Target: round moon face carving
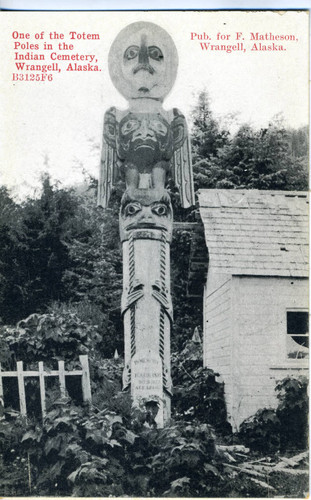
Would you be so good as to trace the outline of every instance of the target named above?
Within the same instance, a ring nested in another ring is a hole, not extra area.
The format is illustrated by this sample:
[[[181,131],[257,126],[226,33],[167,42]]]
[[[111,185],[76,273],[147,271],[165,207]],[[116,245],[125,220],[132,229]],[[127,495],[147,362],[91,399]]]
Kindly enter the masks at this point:
[[[138,114],[130,113],[121,120],[119,127],[119,143],[118,152],[120,157],[132,162],[138,166],[142,163],[146,165],[163,160],[169,160],[172,154],[172,143],[170,126],[166,120],[159,114],[149,115],[151,114]]]
[[[160,196],[158,190],[149,190],[149,193],[138,189],[130,195],[126,192],[121,202],[120,219],[120,227],[121,241],[128,239],[130,231],[134,229],[144,229],[149,230],[158,229],[167,231],[167,239],[171,239],[173,213],[170,199],[166,191],[163,191]]]
[[[109,70],[111,78],[115,86],[126,99],[131,99],[148,98],[162,100],[168,94],[172,87],[176,77],[178,62],[177,50],[173,41],[169,34],[159,26],[155,24],[147,22],[135,22],[122,30],[115,39],[110,49],[109,56]]]

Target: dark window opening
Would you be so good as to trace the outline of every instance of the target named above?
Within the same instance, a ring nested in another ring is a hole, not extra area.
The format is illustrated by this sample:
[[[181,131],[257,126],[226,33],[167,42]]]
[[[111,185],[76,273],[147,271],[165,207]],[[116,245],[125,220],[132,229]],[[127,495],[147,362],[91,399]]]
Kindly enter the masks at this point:
[[[302,311],[287,311],[287,357],[291,359],[301,359],[309,357],[308,346],[309,348],[309,317],[308,312]]]

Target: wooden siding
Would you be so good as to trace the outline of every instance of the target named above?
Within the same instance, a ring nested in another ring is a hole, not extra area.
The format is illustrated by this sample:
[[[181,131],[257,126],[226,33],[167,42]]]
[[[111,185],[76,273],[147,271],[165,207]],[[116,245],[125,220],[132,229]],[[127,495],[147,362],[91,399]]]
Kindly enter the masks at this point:
[[[287,358],[286,341],[286,313],[288,309],[303,309],[308,307],[308,280],[304,279],[261,277],[233,277],[234,299],[232,309],[232,317],[235,327],[233,331],[233,388],[232,395],[233,401],[232,414],[236,428],[246,418],[252,415],[259,409],[265,407],[275,407],[277,403],[275,388],[276,381],[280,380],[289,374],[297,376],[297,371],[307,369],[308,364],[305,359],[291,360]]]
[[[286,341],[286,313],[288,309],[304,309],[308,307],[308,279],[234,276],[229,278],[222,277],[219,281],[209,281],[209,287],[205,289],[204,308],[204,365],[220,374],[220,380],[224,382],[227,410],[232,426],[236,430],[244,419],[256,413],[258,409],[266,407],[275,407],[277,403],[275,388],[276,382],[289,375],[295,376],[308,373],[308,365],[306,360],[287,360]]]
[[[232,399],[232,382],[231,369],[232,365],[231,324],[231,279],[225,278],[225,279],[211,286],[216,288],[211,292],[205,289],[204,312],[204,340],[203,349],[204,365],[213,370],[221,375],[220,380],[225,383],[225,391],[228,415],[231,413]]]

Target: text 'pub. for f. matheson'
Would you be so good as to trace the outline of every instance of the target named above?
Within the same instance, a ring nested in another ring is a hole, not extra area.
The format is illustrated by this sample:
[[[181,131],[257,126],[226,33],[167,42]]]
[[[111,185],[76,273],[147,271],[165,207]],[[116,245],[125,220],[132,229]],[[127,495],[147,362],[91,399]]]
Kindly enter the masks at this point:
[[[161,427],[170,418],[170,402],[172,386],[170,371],[170,332],[173,315],[170,288],[170,244],[172,235],[173,217],[171,202],[166,186],[168,176],[172,177],[179,189],[181,204],[184,208],[194,205],[194,196],[189,141],[185,117],[176,109],[165,111],[162,106],[163,100],[172,88],[177,73],[178,57],[174,42],[167,32],[155,24],[147,22],[136,22],[123,29],[114,40],[109,52],[109,72],[115,87],[128,101],[128,109],[122,111],[113,107],[107,110],[105,116],[98,199],[98,205],[107,207],[111,191],[119,175],[123,176],[126,188],[122,197],[120,211],[120,235],[123,251],[123,289],[121,309],[123,318],[125,339],[125,366],[123,376],[123,389],[130,388],[134,404],[144,403],[147,409],[153,413],[157,425]]]

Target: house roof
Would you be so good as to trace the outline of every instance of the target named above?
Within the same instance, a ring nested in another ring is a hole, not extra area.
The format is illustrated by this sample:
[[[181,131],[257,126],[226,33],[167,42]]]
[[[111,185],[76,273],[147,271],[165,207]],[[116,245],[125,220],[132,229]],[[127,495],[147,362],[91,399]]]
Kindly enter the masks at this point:
[[[258,275],[308,277],[308,240],[309,230],[308,207],[308,196],[307,192],[210,189],[199,191],[199,198],[200,212],[204,226],[205,238],[209,254],[209,268],[224,273],[244,275]]]

